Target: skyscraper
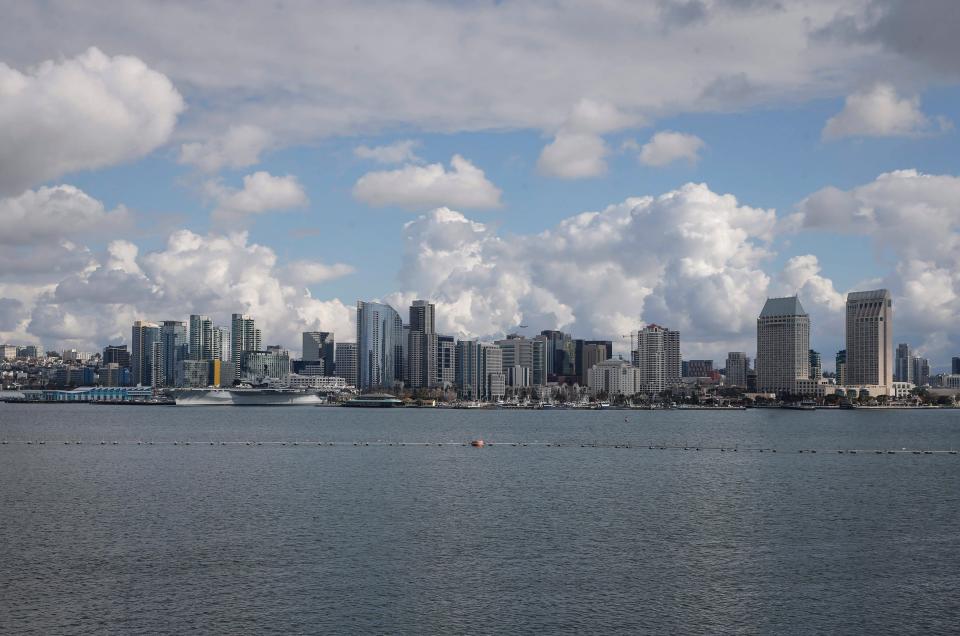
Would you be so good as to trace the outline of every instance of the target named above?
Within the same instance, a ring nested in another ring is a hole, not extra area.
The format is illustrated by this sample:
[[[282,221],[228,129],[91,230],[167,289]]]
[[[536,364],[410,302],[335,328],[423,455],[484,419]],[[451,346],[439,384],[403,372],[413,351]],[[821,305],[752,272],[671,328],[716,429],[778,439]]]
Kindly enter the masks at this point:
[[[234,379],[241,379],[243,353],[249,351],[258,351],[261,347],[261,331],[255,327],[255,321],[251,316],[234,313],[231,320],[231,361],[234,371]]]
[[[356,326],[357,330],[358,386],[361,390],[379,387],[390,390],[402,379],[403,369],[403,352],[404,346],[402,342],[403,326],[400,316],[391,306],[381,303],[358,301]]]
[[[745,352],[729,352],[726,363],[726,375],[725,382],[727,386],[745,388],[747,385],[747,371],[749,367],[749,360]]]
[[[153,382],[152,373],[153,366],[152,362],[155,354],[155,346],[160,340],[160,329],[158,325],[144,321],[137,321],[133,324],[132,331],[130,358],[131,378],[134,385],[151,386]]]
[[[640,380],[643,391],[649,394],[657,394],[680,383],[681,374],[680,341],[679,332],[652,323],[637,332],[636,348],[632,351],[632,365],[640,369]]]
[[[847,297],[846,310],[846,349],[847,353],[846,380],[848,385],[871,385],[890,386],[893,380],[892,303],[889,291],[885,289],[849,293]]]
[[[186,322],[181,321],[164,320],[160,327],[160,339],[162,350],[162,377],[154,378],[154,385],[159,386],[174,386],[178,366],[180,362],[188,358],[189,352],[189,342]]]
[[[356,387],[358,383],[357,356],[357,344],[340,342],[335,344],[335,368],[337,377],[341,377],[345,379],[348,385]]]
[[[929,385],[930,373],[929,361],[925,358],[921,357],[914,357],[912,360],[912,371],[913,383],[917,386],[925,386]]]
[[[189,318],[189,351],[190,359],[195,360],[213,360],[213,325],[209,316],[192,314]]]
[[[590,340],[576,339],[574,342],[574,372],[578,379],[580,386],[587,386],[589,368],[600,362],[612,358],[612,341],[606,340]]]
[[[822,378],[822,363],[821,354],[815,350],[809,349],[809,379],[819,382]]]
[[[455,369],[455,382],[459,394],[462,398],[474,400],[479,399],[481,390],[480,379],[478,342],[474,340],[461,340],[456,342]]]
[[[438,341],[435,329],[435,305],[425,300],[415,300],[409,308],[409,330],[407,346],[407,375],[404,379],[411,388],[423,388],[437,385],[437,369]]]
[[[758,390],[762,392],[778,392],[801,393],[798,389],[798,380],[809,381],[809,353],[810,321],[797,296],[780,298],[771,298],[767,300],[757,320],[757,349],[756,366]]]
[[[836,383],[842,386],[847,384],[846,379],[846,349],[837,352],[835,360],[836,368]]]
[[[455,380],[456,358],[455,339],[451,336],[438,335],[437,340],[438,344],[437,349],[437,386],[444,388],[448,388],[454,385]]]
[[[507,385],[512,386],[527,386],[519,380],[526,378],[528,384],[533,372],[533,362],[534,342],[517,334],[510,334],[505,338],[494,342],[501,349],[502,365],[507,377]]]
[[[951,363],[951,373],[955,375],[960,375],[960,357],[953,357]]]
[[[330,332],[312,331],[302,333],[302,359],[306,362],[313,362],[322,361],[324,368],[323,375],[332,376],[335,374],[335,345],[334,334]]]
[[[897,347],[895,357],[893,376],[894,381],[901,382],[913,382],[912,365],[912,354],[911,347],[906,343],[900,343]]]

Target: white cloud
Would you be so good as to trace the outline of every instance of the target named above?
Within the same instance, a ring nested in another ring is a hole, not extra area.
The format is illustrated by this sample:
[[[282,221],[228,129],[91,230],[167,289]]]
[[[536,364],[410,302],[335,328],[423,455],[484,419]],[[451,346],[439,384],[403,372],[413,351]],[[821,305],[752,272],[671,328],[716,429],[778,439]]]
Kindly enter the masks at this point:
[[[127,56],[108,56],[94,47],[75,58],[47,61],[25,73],[0,63],[0,130],[4,131],[0,151],[0,192],[13,193],[73,171],[101,168],[142,157],[167,141],[184,106],[182,98],[166,76],[151,69],[138,58]]]
[[[936,123],[921,111],[919,97],[900,97],[892,85],[879,83],[870,88],[853,94],[847,97],[842,111],[828,120],[823,131],[823,138],[829,140],[847,137],[870,137],[911,136],[933,132],[950,127],[949,121],[941,117]]]
[[[33,246],[39,243],[56,244],[65,239],[99,233],[109,229],[116,231],[123,228],[129,222],[129,215],[123,207],[108,212],[101,202],[89,196],[78,188],[68,185],[59,185],[52,187],[42,187],[36,190],[28,190],[17,196],[0,199],[0,215],[4,228],[0,235],[0,245],[16,246]]]
[[[223,136],[205,141],[182,144],[179,159],[180,163],[195,165],[204,172],[213,173],[225,168],[241,168],[250,166],[259,162],[261,153],[269,147],[273,141],[272,135],[267,131],[257,126],[249,125],[237,125],[229,128]]]
[[[632,198],[598,212],[588,212],[571,217],[540,234],[502,237],[489,228],[449,209],[438,209],[409,222],[404,231],[405,256],[400,278],[405,294],[437,299],[439,327],[449,332],[485,337],[497,336],[522,324],[571,329],[581,336],[616,337],[649,322],[659,322],[682,330],[686,352],[724,348],[731,340],[740,343],[752,333],[756,313],[764,300],[770,278],[761,269],[775,225],[775,212],[741,206],[733,196],[713,193],[704,185],[689,184],[660,196]]]
[[[322,283],[349,275],[356,270],[353,266],[342,263],[337,263],[330,265],[315,261],[299,260],[290,263],[285,270],[284,279],[302,286]]]
[[[609,148],[601,135],[629,126],[636,125],[642,120],[638,117],[625,114],[609,103],[585,99],[581,99],[575,104],[569,116],[555,136],[554,140],[543,148],[537,163],[538,170],[544,175],[567,179],[574,179],[596,177],[604,174],[607,168],[606,157],[609,153]]]
[[[274,176],[264,171],[259,171],[244,177],[243,188],[238,190],[227,188],[216,182],[208,184],[208,189],[216,201],[216,208],[213,213],[213,218],[220,221],[237,220],[247,216],[273,211],[302,207],[308,204],[308,198],[297,178],[291,175],[281,176]]]
[[[451,160],[451,170],[447,170],[439,163],[422,166],[408,165],[396,170],[371,172],[360,177],[353,188],[353,197],[371,206],[397,206],[415,210],[444,205],[466,208],[494,208],[500,205],[501,190],[488,180],[482,170],[460,155],[454,155]]]
[[[359,146],[354,149],[354,155],[359,158],[370,160],[383,164],[412,163],[420,162],[420,158],[415,154],[414,149],[420,145],[419,141],[409,140],[401,140],[388,145],[371,147],[364,145]]]
[[[128,341],[131,323],[138,319],[185,319],[189,313],[206,313],[225,323],[233,311],[252,314],[263,331],[266,342],[297,347],[301,331],[313,329],[331,330],[348,339],[353,332],[353,309],[339,300],[319,300],[286,278],[290,268],[278,265],[276,253],[270,248],[250,242],[246,233],[198,235],[185,229],[171,234],[162,249],[141,254],[134,244],[124,241],[112,242],[107,252],[92,268],[66,276],[51,290],[41,294],[30,305],[29,336],[51,344],[56,343],[95,348],[106,342]],[[320,263],[310,263],[315,283]],[[342,270],[343,265],[334,265],[333,270]]]
[[[660,131],[651,137],[650,141],[643,145],[640,150],[639,159],[644,165],[661,167],[678,160],[685,160],[694,165],[699,159],[699,153],[704,145],[704,141],[695,135],[671,131]]]

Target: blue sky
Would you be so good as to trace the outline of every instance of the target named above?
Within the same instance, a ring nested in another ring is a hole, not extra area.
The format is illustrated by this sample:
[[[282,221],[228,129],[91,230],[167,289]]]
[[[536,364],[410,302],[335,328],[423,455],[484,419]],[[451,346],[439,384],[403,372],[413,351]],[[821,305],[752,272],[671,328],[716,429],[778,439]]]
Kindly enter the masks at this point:
[[[952,321],[960,307],[957,171],[960,88],[956,43],[922,35],[911,49],[889,23],[916,27],[957,16],[950,2],[752,3],[696,1],[614,4],[589,12],[580,4],[331,4],[321,8],[240,6],[228,12],[215,7],[92,4],[85,9],[53,2],[50,21],[37,7],[13,3],[0,33],[0,75],[17,88],[0,95],[0,125],[19,132],[1,153],[0,209],[9,228],[24,227],[14,255],[58,263],[30,268],[9,264],[0,276],[0,339],[91,348],[126,339],[131,319],[184,318],[190,312],[210,313],[223,322],[232,310],[254,313],[271,339],[295,348],[298,331],[325,327],[350,340],[355,299],[385,299],[400,306],[419,295],[437,300],[439,326],[454,334],[495,337],[522,321],[538,329],[563,328],[585,337],[609,337],[656,319],[682,329],[685,357],[723,358],[728,350],[753,351],[753,322],[766,296],[798,292],[814,321],[813,345],[829,360],[842,344],[842,295],[865,285],[890,287],[896,301],[895,335],[943,368],[960,347]],[[358,148],[395,150],[391,159],[361,157]],[[602,213],[574,227],[570,219],[587,210]],[[255,34],[259,46],[250,48],[237,33]],[[125,288],[123,303],[109,302],[118,285]]]

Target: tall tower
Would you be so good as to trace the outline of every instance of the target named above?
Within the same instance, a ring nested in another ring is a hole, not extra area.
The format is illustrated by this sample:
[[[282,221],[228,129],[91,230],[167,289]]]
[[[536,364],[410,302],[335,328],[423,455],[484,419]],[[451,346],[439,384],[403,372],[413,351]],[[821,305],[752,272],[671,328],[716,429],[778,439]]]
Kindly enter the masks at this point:
[[[390,389],[402,378],[403,366],[402,354],[404,347],[401,341],[403,330],[403,325],[400,316],[391,306],[381,303],[358,301],[356,326],[357,330],[357,350],[358,386],[361,390],[379,387]]]
[[[808,380],[810,373],[810,321],[797,296],[781,298],[772,298],[767,300],[757,321],[757,349],[756,366],[758,390],[764,392],[797,392],[797,380]]]
[[[659,393],[679,383],[681,375],[680,345],[679,332],[651,323],[637,332],[636,348],[632,352],[633,366],[640,369],[640,380],[643,390],[649,393]]]
[[[135,321],[132,328],[130,359],[132,380],[134,385],[149,386],[153,384],[152,372],[155,344],[159,342],[160,336],[160,329],[157,324],[144,321]]]
[[[892,303],[890,292],[885,289],[849,293],[847,297],[846,310],[846,382],[851,385],[877,385],[890,387],[893,380]]]
[[[727,386],[747,388],[747,373],[749,366],[749,360],[745,352],[729,352],[726,363],[726,377],[725,381]]]
[[[901,382],[913,382],[912,363],[913,357],[911,347],[906,343],[901,343],[897,346],[895,358],[893,376],[894,381]]]
[[[437,385],[437,358],[438,340],[435,328],[435,305],[425,300],[414,300],[409,309],[409,331],[407,347],[407,375],[405,379],[411,388],[423,388]]]
[[[323,371],[324,375],[332,377],[335,373],[335,342],[333,332],[310,331],[302,333],[302,360],[311,362],[324,361]]]
[[[154,379],[154,385],[159,386],[172,386],[176,377],[177,369],[181,361],[188,358],[189,345],[187,327],[186,323],[182,321],[167,320],[162,322],[160,329],[160,339],[162,350],[162,364],[159,368],[162,372],[162,376]]]
[[[254,319],[250,316],[234,313],[231,320],[231,362],[234,369],[234,378],[238,380],[241,376],[241,368],[243,353],[250,351],[258,351],[261,347],[261,331],[256,328]]]
[[[213,337],[213,325],[209,316],[192,314],[189,318],[189,351],[190,359],[195,360],[214,360],[212,343]]]

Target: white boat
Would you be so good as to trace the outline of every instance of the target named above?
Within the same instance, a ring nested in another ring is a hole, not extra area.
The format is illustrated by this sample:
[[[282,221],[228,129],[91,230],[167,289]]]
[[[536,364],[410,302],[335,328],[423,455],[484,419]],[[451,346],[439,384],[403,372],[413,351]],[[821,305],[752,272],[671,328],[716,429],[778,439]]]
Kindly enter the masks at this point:
[[[239,388],[200,388],[178,389],[172,392],[177,406],[313,406],[324,403],[324,399],[315,391],[300,389],[280,388],[237,387]]]

